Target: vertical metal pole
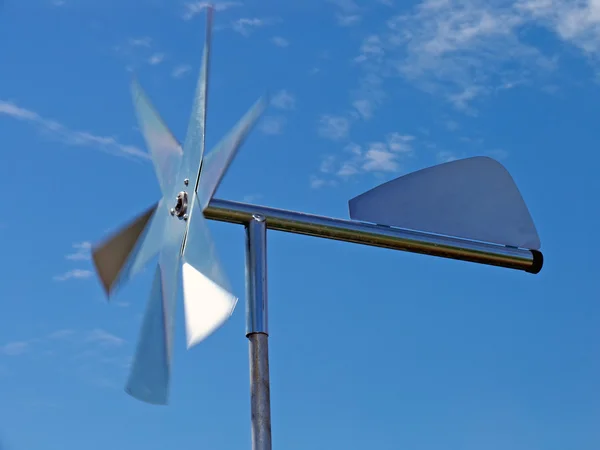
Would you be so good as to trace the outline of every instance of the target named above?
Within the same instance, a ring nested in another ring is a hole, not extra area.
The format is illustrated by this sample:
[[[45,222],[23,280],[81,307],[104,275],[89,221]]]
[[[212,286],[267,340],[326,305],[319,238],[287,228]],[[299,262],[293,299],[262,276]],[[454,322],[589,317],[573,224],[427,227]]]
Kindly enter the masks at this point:
[[[268,350],[268,313],[266,236],[267,232],[265,217],[260,215],[253,215],[246,229],[247,234],[246,247],[246,335],[249,340],[251,412],[252,450],[271,450],[271,424],[270,401],[269,363]]]

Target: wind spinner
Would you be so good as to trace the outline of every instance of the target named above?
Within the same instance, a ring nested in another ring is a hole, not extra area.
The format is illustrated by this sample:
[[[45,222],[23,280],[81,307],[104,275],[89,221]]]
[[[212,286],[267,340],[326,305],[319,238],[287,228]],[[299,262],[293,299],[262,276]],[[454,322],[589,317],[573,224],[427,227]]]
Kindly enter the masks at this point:
[[[237,298],[232,293],[219,261],[203,214],[241,144],[264,110],[267,103],[261,97],[219,144],[204,157],[213,7],[207,10],[206,36],[201,69],[183,148],[160,118],[136,79],[132,83],[133,100],[141,130],[150,152],[162,195],[160,200],[93,250],[92,254],[98,275],[108,296],[133,276],[158,254],[158,261],[126,389],[129,394],[138,399],[152,404],[167,404],[168,394],[177,295],[180,274],[183,281],[183,295],[188,348],[201,341],[226,321],[235,308]]]
[[[163,195],[162,199],[94,250],[93,257],[99,277],[109,295],[158,254],[158,263],[126,391],[135,397],[150,403],[163,404],[167,403],[177,286],[181,272],[188,346],[194,345],[214,331],[231,315],[237,301],[230,289],[217,258],[205,219],[244,225],[246,232],[246,336],[249,340],[252,450],[271,450],[271,429],[268,330],[267,229],[513,269],[538,274],[544,265],[540,239],[528,209],[514,181],[502,164],[488,157],[466,158],[419,170],[373,188],[349,201],[350,220],[340,219],[212,198],[240,145],[267,105],[260,99],[212,152],[204,156],[208,71],[212,8],[207,9],[206,41],[202,67],[183,150],[154,110],[137,82],[133,81],[133,95],[139,121],[153,160]]]

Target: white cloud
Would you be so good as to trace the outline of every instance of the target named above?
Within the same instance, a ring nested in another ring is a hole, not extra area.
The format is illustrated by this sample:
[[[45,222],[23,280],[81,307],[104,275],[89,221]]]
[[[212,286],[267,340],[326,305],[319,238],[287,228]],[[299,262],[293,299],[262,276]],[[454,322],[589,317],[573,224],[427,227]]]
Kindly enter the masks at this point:
[[[74,269],[63,273],[65,274],[55,276],[54,279],[56,281],[66,281],[72,279],[85,279],[90,278],[93,274],[93,272],[89,270],[78,269]]]
[[[376,109],[383,102],[387,95],[383,88],[383,76],[387,74],[384,68],[384,56],[385,54],[381,40],[378,35],[369,35],[363,41],[359,49],[359,54],[353,61],[360,66],[361,72],[357,88],[353,90],[351,94],[353,99],[352,105],[358,117],[367,120],[373,116]]]
[[[318,134],[322,137],[335,141],[339,141],[348,137],[350,127],[350,123],[348,119],[342,116],[326,115],[322,115],[319,121],[318,130]]]
[[[275,94],[271,99],[271,103],[275,108],[283,110],[291,110],[295,109],[295,98],[292,94],[285,90],[281,90]]]
[[[248,194],[243,197],[243,202],[249,203],[253,203],[258,201],[263,198],[263,195],[261,194]]]
[[[438,163],[444,163],[453,161],[458,159],[458,158],[453,152],[447,151],[441,151],[436,154],[436,159]]]
[[[451,120],[447,120],[445,123],[445,126],[448,131],[455,131],[459,129],[460,127],[460,125],[455,121]]]
[[[371,143],[364,155],[364,160],[362,165],[362,169],[367,172],[394,172],[398,171],[399,167],[397,160],[397,156],[392,153],[383,143]]]
[[[309,179],[309,184],[312,189],[319,189],[323,187],[329,186],[330,187],[334,187],[337,185],[336,181],[332,180],[328,180],[315,176],[311,176]]]
[[[200,13],[210,5],[212,4],[216,11],[223,11],[235,7],[243,5],[241,2],[232,1],[218,2],[196,1],[197,2],[189,2],[184,5],[185,10],[183,16],[183,20],[189,20],[191,19]]]
[[[336,15],[337,23],[341,26],[352,26],[357,24],[361,21],[362,17],[360,15],[356,14],[350,15],[338,14]]]
[[[120,156],[149,159],[149,155],[142,150],[134,146],[121,144],[114,137],[100,136],[92,134],[88,132],[72,130],[56,121],[44,118],[35,112],[18,106],[11,102],[0,100],[0,116],[4,115],[14,119],[28,122],[38,127],[41,131],[67,145],[86,147],[92,147]]]
[[[557,0],[522,0],[515,3],[515,12],[524,14],[531,20],[538,22],[558,35],[561,39],[574,45],[586,53],[597,57],[600,50],[600,2],[596,0],[577,1]]]
[[[259,126],[259,130],[263,133],[267,135],[278,135],[282,133],[286,122],[286,118],[279,116],[265,116],[261,121]]]
[[[143,37],[139,38],[130,38],[128,42],[130,46],[135,47],[144,47],[148,48],[151,46],[152,40],[150,37]]]
[[[284,38],[279,36],[276,36],[271,39],[271,40],[273,44],[279,47],[284,48],[289,46],[289,42],[288,40]]]
[[[503,149],[493,149],[491,150],[486,151],[486,154],[491,157],[498,160],[503,160],[509,157],[509,152]]]
[[[370,119],[373,115],[373,106],[372,102],[367,99],[358,99],[352,102],[352,105],[354,108],[363,119]]]
[[[29,350],[30,346],[29,342],[23,341],[18,342],[14,342],[8,343],[0,347],[0,353],[1,353],[7,356],[17,356],[23,354]]]
[[[157,65],[164,61],[165,57],[165,54],[163,53],[155,53],[149,58],[148,63],[151,65]]]
[[[354,25],[360,22],[362,18],[360,14],[361,10],[357,4],[352,0],[328,0],[329,3],[333,4],[336,8],[337,12],[335,13],[335,17],[338,25],[343,26],[349,26]]]
[[[63,339],[71,336],[75,334],[75,331],[71,329],[60,329],[62,330],[58,330],[51,333],[47,336],[50,339]]]
[[[87,334],[86,341],[96,343],[102,346],[120,346],[127,342],[123,339],[102,329],[95,329]]]
[[[65,259],[74,260],[89,260],[91,256],[90,254],[91,246],[92,246],[90,242],[84,241],[86,242],[76,243],[72,246],[75,252],[67,255]]]
[[[354,143],[348,143],[341,155],[329,155],[323,158],[319,168],[320,176],[314,178],[318,188],[335,179],[347,180],[362,173],[396,173],[401,170],[403,161],[414,153],[412,144],[415,137],[394,132],[388,134],[383,141],[370,142],[364,147]]]
[[[179,65],[174,68],[173,69],[171,73],[172,77],[175,78],[180,78],[186,74],[191,70],[190,66],[186,64],[182,65]]]
[[[270,24],[272,21],[267,19],[253,18],[240,18],[231,24],[232,29],[237,32],[244,36],[249,36],[254,29]]]
[[[366,72],[384,79],[395,76],[401,76],[426,91],[432,93],[440,93],[457,108],[465,112],[474,113],[472,103],[476,99],[502,89],[512,88],[549,75],[556,66],[555,55],[547,55],[521,38],[521,32],[526,25],[545,23],[550,27],[559,28],[558,19],[564,24],[568,17],[580,17],[576,14],[568,16],[576,7],[566,5],[570,2],[555,0],[494,1],[474,0],[424,0],[407,13],[394,16],[387,21],[383,32],[369,36],[363,43],[356,61],[362,65]],[[590,21],[594,22],[588,14],[585,23],[575,20],[587,37],[594,34]],[[578,43],[589,43],[589,39],[573,38]],[[596,48],[588,44],[585,48]]]

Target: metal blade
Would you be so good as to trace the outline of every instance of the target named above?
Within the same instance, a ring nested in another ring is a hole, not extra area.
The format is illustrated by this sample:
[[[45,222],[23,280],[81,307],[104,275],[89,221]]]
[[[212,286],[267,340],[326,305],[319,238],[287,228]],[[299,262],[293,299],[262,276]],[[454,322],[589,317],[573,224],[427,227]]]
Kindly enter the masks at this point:
[[[183,266],[182,273],[187,342],[189,348],[206,338],[224,323],[232,314],[238,300],[230,291],[230,287],[220,263],[205,219],[200,208],[198,200],[193,204],[193,210],[183,253]]]
[[[163,231],[160,220],[155,213],[161,209],[161,201],[146,210],[135,219],[92,250],[92,258],[98,275],[108,297],[117,289],[118,285],[137,273],[148,261],[158,253]]]
[[[166,221],[159,261],[159,265],[136,352],[129,381],[126,390],[134,397],[149,403],[163,404],[167,402],[177,296],[183,241],[186,235],[187,225],[191,219],[191,209],[187,221],[172,216]],[[165,176],[165,166],[160,158],[155,162],[166,201],[174,201],[178,191],[188,188],[190,181],[194,181],[190,204],[194,202],[195,188],[204,149],[206,114],[206,101],[212,20],[212,8],[208,8],[207,27],[207,39],[205,44],[203,62],[182,156],[177,171],[173,173],[171,165]],[[146,115],[145,123],[154,123],[152,130],[161,129],[153,137],[160,136],[166,138],[165,127],[161,128],[156,124],[160,123],[155,113]],[[150,109],[144,95],[138,95],[137,99],[142,99],[142,112],[147,113]]]
[[[211,43],[213,8],[207,7],[206,38],[203,53],[202,65],[198,81],[186,136],[184,141],[183,160],[179,176],[190,180],[193,188],[192,192],[195,192],[198,180],[202,160],[205,148],[206,121],[207,109],[207,101]]]
[[[198,189],[199,203],[202,211],[207,207],[218,187],[237,152],[249,133],[260,117],[266,108],[267,104],[264,98],[260,98],[249,110],[221,142],[204,158]]]
[[[182,242],[185,232],[185,221],[176,218],[165,212],[167,219],[163,229],[162,246],[159,257],[158,267],[143,324],[126,391],[139,400],[155,404],[166,404],[168,399],[169,381],[173,342],[177,297],[180,278]]]
[[[148,301],[136,350],[132,363],[129,378],[125,389],[127,393],[137,399],[148,403],[165,405],[168,400],[168,391],[170,376],[170,353],[168,349],[167,330],[166,324],[167,320],[167,313],[164,300],[165,294],[162,281],[163,273],[161,266],[157,264],[151,292]]]
[[[473,157],[441,164],[405,175],[375,188],[354,198],[349,201],[350,217],[355,220],[452,236],[515,247],[539,250],[541,246],[540,239],[528,209],[514,181],[506,169],[499,162],[487,157]]]
[[[140,128],[150,152],[154,166],[156,174],[160,184],[163,196],[168,196],[171,192],[171,187],[175,182],[175,178],[180,167],[182,156],[182,151],[180,143],[178,142],[154,108],[136,78],[134,78],[131,85],[133,100]]]

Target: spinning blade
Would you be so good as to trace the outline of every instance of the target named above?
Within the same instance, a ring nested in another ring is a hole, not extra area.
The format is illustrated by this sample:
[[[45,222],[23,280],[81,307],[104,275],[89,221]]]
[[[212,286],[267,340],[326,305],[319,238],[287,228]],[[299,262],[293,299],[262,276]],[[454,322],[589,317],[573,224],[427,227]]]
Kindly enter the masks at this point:
[[[152,105],[135,78],[132,83],[132,93],[139,123],[149,149],[163,196],[161,200],[93,251],[97,271],[108,295],[138,271],[158,253],[159,258],[126,388],[127,393],[140,400],[155,404],[167,404],[168,398],[175,312],[180,272],[183,276],[188,347],[207,337],[229,317],[238,299],[232,294],[218,260],[203,213],[244,139],[264,109],[264,101],[258,101],[212,153],[206,164],[202,163],[205,144],[206,111],[212,20],[213,10],[210,6],[207,10],[206,38],[202,64],[183,150]],[[197,192],[202,192],[200,200]]]

